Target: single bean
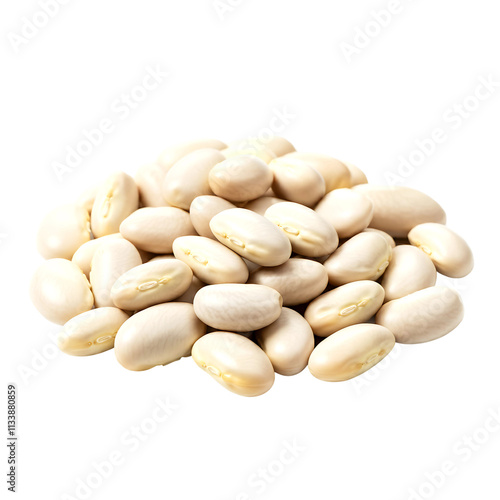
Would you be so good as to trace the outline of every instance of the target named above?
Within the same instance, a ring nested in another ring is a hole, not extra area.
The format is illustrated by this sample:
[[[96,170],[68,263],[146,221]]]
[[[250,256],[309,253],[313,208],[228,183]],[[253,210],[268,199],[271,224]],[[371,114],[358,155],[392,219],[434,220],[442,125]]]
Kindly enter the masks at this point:
[[[305,160],[287,155],[271,161],[269,165],[274,174],[274,179],[272,187],[276,197],[302,204],[308,207],[312,207],[324,196],[326,191],[324,177]]]
[[[209,177],[209,184],[212,191],[218,196],[234,202],[243,202],[255,199],[263,195],[270,187],[273,181],[273,173],[267,164],[262,160],[254,156],[239,156],[227,159],[216,165],[210,170]]]
[[[163,195],[166,201],[172,206],[188,210],[192,202],[197,196],[208,195],[212,194],[208,179],[210,170],[217,164],[221,162],[225,159],[224,155],[219,151],[215,149],[200,149],[185,156],[175,163],[168,171],[165,177],[163,185]]]
[[[113,307],[104,307],[85,312],[69,320],[64,326],[57,338],[57,344],[61,351],[67,354],[77,356],[84,356],[97,354],[113,348],[116,334],[124,322],[129,319],[129,315],[120,309]]]
[[[374,281],[362,280],[343,285],[319,296],[308,305],[304,314],[305,318],[311,326],[315,335],[326,337],[348,326],[365,322],[374,316],[383,304],[385,292],[381,285]]]
[[[37,237],[37,247],[38,251],[45,259],[60,258],[71,260],[74,254],[80,246],[89,241],[91,237],[89,212],[81,206],[71,204],[58,207],[47,214],[43,219],[38,230]]]
[[[210,228],[217,239],[232,250],[251,261],[263,266],[276,266],[285,262],[291,256],[291,245],[289,240],[283,232],[274,224],[266,218],[246,209],[236,208],[225,210],[214,216],[210,222]]]
[[[169,303],[156,305],[139,312],[126,321],[120,328],[115,339],[115,352],[118,362],[127,369],[135,371],[147,370],[158,365],[165,365],[178,360],[182,357],[190,356],[194,343],[206,333],[206,326],[195,316],[192,304],[171,302]]]
[[[388,233],[393,237],[406,238],[410,230],[418,224],[430,222],[446,223],[446,214],[440,205],[426,194],[414,189],[402,186],[375,186],[367,184],[362,184],[353,187],[354,190],[366,196],[372,201],[374,209],[373,216],[370,226]]]
[[[116,306],[124,310],[137,311],[161,303],[168,302],[177,298],[184,294],[191,285],[193,274],[190,268],[185,263],[175,259],[166,259],[155,262],[149,262],[130,269],[117,279],[111,289],[111,299]]]
[[[315,207],[315,211],[335,228],[338,234],[339,238],[349,238],[361,232],[368,227],[373,216],[373,203],[365,196],[357,192],[350,189],[343,188],[331,191],[325,195]]]
[[[438,272],[446,276],[454,278],[460,278],[464,277],[470,273],[474,266],[474,260],[472,252],[466,241],[456,233],[444,225],[435,223],[425,223],[415,227],[409,232],[408,237],[411,244],[419,248],[428,255],[434,264]]]
[[[173,244],[173,250],[175,257],[189,266],[194,274],[203,282],[209,284],[234,283],[246,283],[249,273],[246,265],[240,256],[222,244],[217,241],[199,236],[184,236],[176,239]]]
[[[198,318],[206,324],[217,329],[232,331],[253,331],[267,326],[276,320],[281,313],[282,303],[281,295],[275,290],[267,286],[252,284],[218,284],[214,285],[208,285],[199,290],[194,299],[194,309]]]
[[[362,232],[352,237],[343,244],[325,261],[324,265],[328,273],[330,283],[337,286],[354,281],[363,280],[376,280],[382,275],[388,266],[391,259],[392,248],[384,237],[375,233],[366,233]]]
[[[388,302],[381,308],[376,317],[376,323],[389,328],[395,335],[397,342],[405,344],[423,343],[440,338],[455,329],[462,321],[464,314],[463,304],[458,292],[447,287],[435,286],[418,291],[401,298]]]
[[[196,234],[189,215],[186,211],[173,207],[146,207],[136,211],[124,220],[120,226],[120,232],[124,238],[143,250],[159,254],[165,254],[172,253],[172,249],[173,241],[178,237],[187,235]]]
[[[314,348],[314,336],[311,328],[306,320],[297,312],[292,309],[286,308],[282,308],[280,317],[270,325],[258,331],[256,337],[258,343],[270,360],[276,373],[288,376],[294,375],[299,373],[307,366],[309,357]]]
[[[307,303],[322,293],[328,284],[328,275],[324,266],[320,263],[312,260],[293,257],[282,265],[275,267],[261,267],[251,273],[248,283],[265,285],[274,289],[280,293],[282,297],[284,306],[289,306]]]
[[[250,397],[261,395],[268,391],[274,383],[275,377],[273,366],[263,350],[252,341],[241,335],[235,333],[223,331],[217,331],[206,335],[195,343],[192,350],[192,356],[197,365],[213,377],[217,382],[230,391],[239,395]]]
[[[297,203],[289,202],[285,202],[271,205],[265,212],[265,217],[281,229],[290,241],[294,252],[303,256],[314,257],[329,255],[337,248],[339,240],[336,232],[333,226],[313,210]]]
[[[395,345],[394,335],[386,328],[372,324],[358,324],[350,326],[339,331],[319,343],[312,353],[309,359],[309,369],[313,376],[321,380],[334,382],[349,380],[365,372],[374,366],[388,355]]]
[[[93,308],[94,298],[88,281],[77,265],[70,261],[65,259],[56,258],[45,261],[34,273],[30,286],[30,297],[37,310],[48,320],[59,325],[63,325],[72,318]]]
[[[139,196],[137,187],[132,177],[122,172],[119,172],[112,175],[98,188],[91,214],[91,229],[95,238],[119,232],[119,227],[122,221],[138,208],[139,204]]]

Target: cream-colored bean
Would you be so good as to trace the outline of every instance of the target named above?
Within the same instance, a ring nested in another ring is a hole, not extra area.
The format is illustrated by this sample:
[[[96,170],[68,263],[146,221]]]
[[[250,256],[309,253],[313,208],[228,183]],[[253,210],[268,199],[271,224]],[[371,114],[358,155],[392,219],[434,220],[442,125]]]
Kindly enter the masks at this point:
[[[270,360],[276,373],[288,376],[294,375],[299,373],[307,366],[309,357],[315,346],[314,336],[311,328],[306,320],[298,313],[292,309],[286,308],[282,308],[280,317],[272,324],[258,331],[256,337],[258,343]]]
[[[322,154],[302,152],[295,152],[285,156],[288,158],[293,158],[304,161],[310,166],[319,172],[325,182],[325,192],[327,193],[335,189],[343,188],[347,188],[351,186],[351,182],[349,170],[344,163],[330,156]]]
[[[183,142],[165,149],[160,156],[157,161],[165,173],[178,161],[192,152],[202,149],[212,149],[221,150],[227,148],[228,145],[216,139],[200,139],[191,141]]]
[[[363,232],[373,232],[378,234],[384,237],[392,248],[396,248],[396,243],[394,239],[394,238],[384,231],[372,228],[367,228],[362,231]]]
[[[457,327],[463,319],[464,313],[463,303],[458,292],[447,287],[435,286],[418,291],[404,297],[388,302],[381,308],[376,317],[376,323],[389,328],[395,335],[397,342],[405,344],[413,344],[426,342],[437,339],[447,334]]]
[[[410,243],[421,250],[430,257],[438,272],[446,276],[454,278],[460,278],[464,277],[470,273],[474,266],[474,260],[472,252],[466,241],[456,233],[444,225],[435,223],[426,223],[415,226],[409,233],[408,236]]]
[[[374,316],[383,304],[385,295],[383,287],[374,281],[362,280],[345,284],[318,297],[309,304],[304,314],[305,319],[309,322],[315,335],[326,337],[348,326],[365,322]]]
[[[261,140],[258,142],[273,153],[274,153],[275,157],[280,157],[295,151],[293,144],[283,137],[279,136],[273,136],[272,138],[265,140]]]
[[[274,178],[272,188],[276,196],[283,199],[312,207],[325,195],[325,181],[321,174],[305,160],[287,155],[271,161],[269,165],[273,172]]]
[[[390,263],[392,252],[392,248],[384,237],[375,233],[366,233],[362,232],[354,236],[341,245],[324,263],[324,265],[328,273],[330,283],[334,285],[342,285],[353,281],[364,280],[376,280],[382,275]]]
[[[206,285],[194,275],[193,275],[191,283],[189,287],[184,294],[174,300],[176,302],[182,302],[193,303],[194,297],[199,290]],[[175,259],[175,257],[172,253],[167,255],[160,255],[150,260],[150,262],[154,262],[166,259]]]
[[[281,313],[282,303],[281,295],[275,290],[267,286],[252,284],[217,284],[215,285],[208,285],[199,290],[194,299],[195,312],[199,319],[213,328],[232,331],[253,331],[267,326],[276,320]]]
[[[163,197],[163,183],[166,173],[162,167],[156,163],[152,163],[141,166],[137,171],[134,178],[138,189],[141,206],[146,207],[161,207],[170,206]]]
[[[96,185],[86,189],[77,199],[76,204],[77,205],[84,208],[90,214],[92,210],[95,200],[99,188],[100,187]]]
[[[243,257],[260,265],[267,266],[277,266],[287,261],[291,254],[291,245],[289,240],[283,232],[274,224],[264,217],[246,209],[236,208],[223,211],[213,217],[210,223],[210,228],[215,237],[222,243]]]
[[[194,199],[199,196],[212,194],[209,184],[209,172],[215,165],[225,160],[224,155],[219,151],[215,149],[200,149],[189,154],[182,158],[169,169],[165,177],[163,184],[163,195],[165,199],[171,206],[189,210],[191,204]]]
[[[271,206],[278,203],[284,202],[285,200],[271,196],[266,195],[258,198],[247,203],[244,208],[252,211],[260,215],[264,216],[265,212]]]
[[[276,157],[275,153],[264,145],[260,143],[252,141],[238,141],[240,142],[231,143],[228,148],[221,150],[226,159],[242,156],[253,156],[258,158],[268,164]]]
[[[245,283],[248,278],[248,270],[246,265],[240,256],[219,242],[211,239],[199,236],[185,236],[176,239],[173,244],[173,250],[175,257],[189,266],[195,276],[205,283],[210,284],[233,283]]]
[[[390,263],[382,278],[381,284],[385,291],[385,300],[389,301],[403,297],[412,293],[435,285],[437,276],[436,270],[430,258],[418,249],[409,245],[400,245],[393,249],[392,258]]]
[[[378,325],[370,324],[358,324],[342,329],[319,343],[312,353],[309,359],[309,369],[313,376],[321,380],[334,382],[348,380],[362,374],[374,366],[388,355],[395,345],[394,335],[388,329]]]
[[[124,322],[129,319],[129,315],[120,309],[113,307],[104,307],[85,312],[73,318],[66,323],[57,338],[57,344],[61,351],[67,354],[77,356],[85,356],[101,353],[113,348],[116,334]]]
[[[88,278],[90,277],[90,273],[92,260],[99,246],[108,241],[112,239],[123,239],[120,233],[116,233],[99,238],[93,239],[85,243],[81,246],[78,249],[73,255],[72,260],[81,270],[86,276]]]
[[[98,247],[91,262],[90,280],[95,299],[95,303],[96,307],[111,307],[115,305],[111,298],[111,289],[118,278],[131,269],[142,264],[142,260],[138,251],[130,242],[122,239],[111,239]]]
[[[397,238],[406,238],[409,231],[418,224],[430,222],[446,223],[446,214],[440,205],[426,194],[412,188],[401,186],[375,186],[367,184],[361,184],[352,188],[356,191],[365,195],[373,202],[374,211],[370,227],[382,230]]]
[[[79,247],[90,240],[91,236],[90,227],[90,217],[88,211],[79,205],[67,204],[52,210],[44,217],[39,227],[37,235],[37,247],[38,251],[45,259],[58,258],[62,258],[70,260]]]
[[[345,188],[332,190],[325,195],[315,208],[315,211],[333,226],[338,234],[339,238],[349,238],[361,232],[368,227],[373,216],[373,203],[365,196],[355,191]]]
[[[191,284],[193,275],[191,269],[185,263],[175,259],[166,259],[155,262],[149,262],[131,269],[118,278],[111,290],[111,298],[115,306],[125,310],[136,311],[158,304],[171,301],[179,297],[187,291]]]
[[[165,365],[190,355],[194,343],[206,333],[206,326],[195,316],[192,304],[172,302],[171,303],[155,305],[137,313],[125,322],[118,331],[115,340],[115,352],[118,362],[127,369],[135,371],[147,370],[158,365]]]
[[[138,210],[125,219],[120,226],[120,232],[124,238],[128,240],[140,249],[159,254],[165,254],[172,253],[172,246],[173,242],[177,237],[195,234],[195,232],[188,212],[174,207],[146,207]]]
[[[62,325],[74,317],[92,308],[94,304],[94,298],[91,291],[90,284],[77,265],[70,261],[65,259],[56,258],[47,260],[35,271],[30,284],[30,298],[37,309],[45,318],[54,323]]]
[[[122,221],[137,209],[139,205],[139,196],[137,187],[133,179],[128,175],[123,172],[119,172],[110,176],[98,189],[91,214],[91,229],[95,238],[119,232],[119,227]]]
[[[192,350],[192,356],[197,365],[213,377],[217,382],[230,391],[239,395],[250,397],[261,395],[268,391],[274,383],[275,376],[272,364],[262,349],[253,342],[242,335],[224,331],[217,331],[206,335],[195,343]]]
[[[237,207],[235,205],[224,199],[217,196],[209,195],[196,197],[191,204],[189,212],[190,214],[191,221],[197,233],[201,236],[213,239],[216,239],[211,230],[209,224],[211,219],[216,215],[224,210]]]
[[[347,167],[350,173],[350,187],[361,184],[367,184],[368,180],[365,173],[358,167],[352,163],[343,161],[342,163]]]
[[[283,264],[276,267],[261,267],[251,273],[248,283],[259,284],[267,286],[272,288],[279,292],[283,300],[283,305],[288,306],[307,303],[321,294],[325,289],[328,284],[328,277],[327,272],[323,265],[318,262],[312,260],[293,257]]]
[[[297,203],[289,202],[282,202],[271,206],[266,210],[265,217],[281,229],[290,241],[294,252],[300,255],[311,257],[315,257],[329,255],[337,248],[339,241],[337,234],[333,226],[313,210]]]
[[[263,195],[270,187],[273,181],[273,173],[267,164],[262,160],[254,156],[239,156],[227,159],[216,165],[210,170],[209,177],[209,185],[212,191],[218,196],[234,202],[243,202],[255,199]]]

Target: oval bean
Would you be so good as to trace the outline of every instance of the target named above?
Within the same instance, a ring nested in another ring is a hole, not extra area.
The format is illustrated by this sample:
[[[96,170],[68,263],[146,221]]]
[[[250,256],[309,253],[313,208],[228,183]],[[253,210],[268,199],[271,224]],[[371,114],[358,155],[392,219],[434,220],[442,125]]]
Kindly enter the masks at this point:
[[[192,356],[197,365],[213,377],[217,382],[230,391],[239,395],[250,397],[261,395],[268,391],[274,383],[275,376],[272,364],[264,352],[252,341],[243,336],[232,332],[218,331],[206,335],[196,342],[192,350]]]
[[[241,202],[252,200],[261,196],[269,189],[273,181],[273,173],[267,164],[262,160],[254,156],[239,156],[233,158],[227,159],[216,165],[210,170],[209,177],[209,184],[211,189],[216,195],[224,198],[230,201]]]
[[[316,212],[333,226],[338,234],[339,238],[349,238],[361,232],[368,227],[373,216],[373,203],[365,196],[357,192],[350,189],[343,188],[331,191],[325,195],[315,208]]]
[[[234,283],[245,283],[248,278],[248,269],[241,257],[228,248],[217,241],[199,236],[184,236],[176,239],[173,244],[173,250],[175,257],[189,266],[194,274],[203,282],[209,284]]]
[[[60,258],[70,260],[79,247],[90,240],[91,236],[90,227],[90,219],[89,212],[81,206],[69,204],[61,206],[49,212],[43,219],[39,227],[37,235],[37,247],[38,251],[45,259]]]
[[[214,216],[210,222],[210,228],[217,239],[232,250],[249,260],[263,266],[276,266],[285,262],[291,256],[291,245],[289,240],[280,229],[266,218],[246,209],[237,208],[225,210]]]
[[[421,250],[430,257],[438,272],[446,276],[454,278],[461,278],[467,276],[472,270],[474,266],[474,260],[472,252],[470,248],[464,239],[456,233],[444,225],[435,223],[425,223],[415,227],[409,232],[408,237],[410,243]]]
[[[328,275],[324,266],[320,263],[312,260],[293,257],[282,265],[275,267],[261,267],[251,273],[248,283],[265,285],[274,289],[279,292],[282,297],[284,306],[297,305],[307,303],[322,293],[328,284]]]
[[[324,263],[324,265],[328,273],[330,283],[334,285],[342,285],[353,281],[364,280],[376,280],[382,275],[388,266],[391,259],[392,248],[384,237],[378,234],[369,232],[370,233],[359,233],[348,240],[337,249]]]
[[[304,314],[305,318],[311,326],[315,335],[326,337],[346,327],[367,321],[374,316],[383,304],[385,293],[383,287],[374,281],[363,280],[346,284],[319,296],[309,304]]]
[[[111,301],[119,308],[132,311],[140,310],[157,304],[171,301],[183,295],[191,285],[193,274],[191,270],[185,263],[175,259],[165,259],[155,262],[149,262],[130,269],[117,279],[111,289]]]
[[[188,210],[193,200],[198,196],[212,194],[208,179],[210,170],[217,164],[221,162],[225,159],[224,155],[219,151],[215,149],[200,149],[189,154],[183,157],[170,168],[165,177],[163,185],[163,195],[166,201],[172,206]]]
[[[366,196],[372,201],[374,209],[373,216],[370,226],[388,233],[393,237],[406,238],[410,230],[418,224],[430,222],[446,223],[446,214],[440,205],[426,194],[414,189],[402,186],[374,186],[365,184],[352,187],[358,192]]]
[[[147,370],[158,365],[165,365],[190,355],[194,343],[206,333],[206,326],[195,316],[192,304],[173,302],[150,307],[139,312],[126,321],[120,328],[115,339],[115,352],[118,362],[127,369],[135,371]]]
[[[91,214],[91,229],[95,238],[119,232],[119,227],[122,221],[138,208],[139,204],[139,196],[137,187],[133,179],[128,175],[123,172],[119,172],[112,175],[98,188]]]
[[[94,298],[91,291],[90,284],[77,265],[70,261],[65,259],[56,258],[45,261],[34,273],[30,286],[30,298],[37,309],[45,318],[54,323],[62,325],[74,317],[93,308]]]
[[[199,290],[194,299],[194,306],[195,312],[199,319],[209,326],[218,329],[238,332],[253,331],[267,326],[276,320],[281,313],[282,301],[281,295],[275,290],[267,286],[252,284],[217,284],[215,285],[208,285]]]
[[[405,344],[423,343],[440,338],[455,329],[462,321],[464,314],[463,304],[458,292],[447,287],[435,286],[418,291],[401,298],[387,302],[380,310],[376,316],[376,323],[389,328],[395,335],[397,342]]]
[[[151,252],[159,254],[165,254],[172,253],[172,248],[173,242],[177,237],[195,234],[189,214],[185,211],[174,207],[146,207],[136,211],[124,220],[120,226],[120,232],[124,238],[132,243],[139,248]]]
[[[288,155],[272,160],[269,165],[273,172],[274,176],[272,187],[273,191],[277,197],[312,207],[324,196],[326,191],[324,179],[318,171],[314,168],[305,160]]]
[[[258,331],[256,337],[258,343],[270,360],[276,373],[288,376],[294,375],[299,373],[307,366],[309,357],[314,348],[314,336],[311,328],[306,320],[298,313],[292,309],[286,308],[282,308],[280,317],[272,324]]]
[[[290,241],[294,252],[303,256],[314,257],[329,255],[337,248],[339,241],[337,234],[333,226],[324,219],[313,210],[297,203],[289,202],[283,202],[272,205],[265,211],[265,217],[281,229]]]
[[[70,355],[79,356],[84,356],[97,354],[113,348],[116,334],[121,326],[129,317],[127,313],[115,307],[104,307],[85,312],[73,318],[66,323],[57,338],[57,344],[60,350]]]
[[[394,335],[386,328],[372,324],[358,324],[342,329],[319,343],[312,353],[309,360],[309,369],[313,376],[324,381],[343,381],[351,379],[365,372],[374,366],[388,355],[395,345]]]

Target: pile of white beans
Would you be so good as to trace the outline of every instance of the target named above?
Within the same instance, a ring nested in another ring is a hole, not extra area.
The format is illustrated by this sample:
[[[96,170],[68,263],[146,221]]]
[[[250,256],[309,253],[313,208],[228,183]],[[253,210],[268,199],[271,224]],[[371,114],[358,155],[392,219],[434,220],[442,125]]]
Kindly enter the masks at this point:
[[[145,370],[192,355],[194,362],[228,390],[247,397],[263,394],[272,387],[276,374],[295,375],[307,366],[314,377],[327,381],[345,381],[365,372],[389,354],[396,342],[410,344],[432,341],[452,331],[463,319],[463,303],[456,290],[436,285],[437,272],[458,279],[473,270],[473,254],[465,241],[445,225],[446,216],[440,205],[425,194],[407,187],[371,186],[360,168],[327,155],[297,152],[290,142],[279,136],[265,142],[229,146],[218,140],[197,140],[165,149],[157,161],[139,169],[134,179],[121,171],[83,194],[74,204],[57,207],[43,219],[37,237],[38,250],[46,260],[36,271],[30,286],[32,302],[47,319],[63,326],[57,341],[61,351],[75,356],[92,355],[114,348],[118,362],[129,370]]]

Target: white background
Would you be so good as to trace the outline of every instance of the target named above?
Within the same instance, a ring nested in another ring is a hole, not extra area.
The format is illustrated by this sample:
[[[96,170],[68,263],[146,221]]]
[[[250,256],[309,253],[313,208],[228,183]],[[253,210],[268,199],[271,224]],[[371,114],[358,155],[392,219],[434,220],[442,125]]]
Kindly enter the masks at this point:
[[[1,253],[3,416],[7,381],[18,385],[18,499],[78,498],[75,486],[94,472],[92,463],[105,461],[115,451],[124,459],[88,498],[209,499],[359,499],[404,500],[420,489],[424,499],[499,499],[500,432],[482,430],[490,412],[499,412],[498,249],[498,197],[500,86],[466,118],[453,120],[453,107],[473,95],[481,77],[500,82],[498,6],[493,0],[401,0],[399,12],[348,61],[340,45],[350,42],[389,1],[263,0],[231,0],[221,18],[211,0],[173,1],[70,1],[29,40],[17,46],[24,24],[41,9],[35,1],[2,2],[1,154]],[[433,196],[447,211],[449,225],[470,241],[477,262],[473,274],[458,283],[444,282],[463,293],[467,317],[455,332],[433,343],[400,347],[384,366],[355,382],[331,384],[315,380],[307,370],[292,378],[278,377],[272,390],[260,398],[241,398],[220,388],[189,359],[141,373],[129,372],[116,363],[113,351],[83,359],[55,353],[49,336],[59,329],[42,318],[30,303],[27,292],[30,277],[41,260],[35,250],[34,238],[39,221],[50,208],[75,199],[82,190],[120,169],[132,174],[139,165],[154,160],[163,148],[182,140],[208,136],[230,141],[257,134],[269,126],[278,109],[294,115],[281,132],[301,150],[323,152],[354,163],[366,171],[371,182],[386,183],[386,172],[397,173],[400,155],[409,157],[418,139],[430,138],[435,127],[445,130],[446,139],[402,181]],[[105,117],[116,127],[82,162],[59,181],[52,167]],[[148,68],[158,66],[170,75],[126,116],[116,110],[116,100],[142,82]],[[158,398],[168,398],[178,408],[134,449],[127,438],[133,427],[151,424]],[[448,460],[456,471],[436,488],[424,484]],[[286,441],[299,447],[298,457],[281,466],[278,462]],[[267,469],[272,482],[256,483],[256,474]],[[460,444],[465,435],[473,435],[484,444]]]

